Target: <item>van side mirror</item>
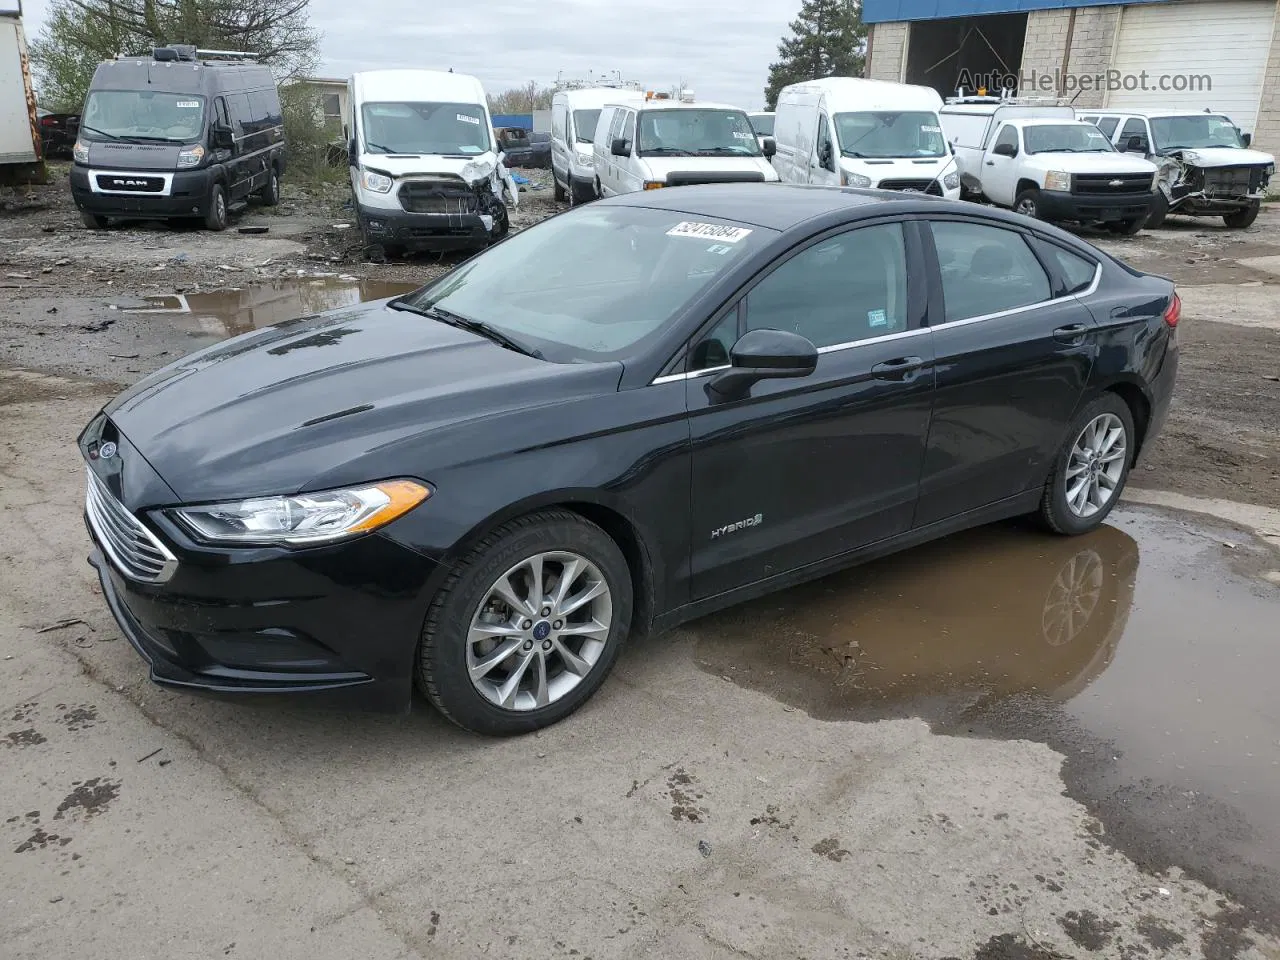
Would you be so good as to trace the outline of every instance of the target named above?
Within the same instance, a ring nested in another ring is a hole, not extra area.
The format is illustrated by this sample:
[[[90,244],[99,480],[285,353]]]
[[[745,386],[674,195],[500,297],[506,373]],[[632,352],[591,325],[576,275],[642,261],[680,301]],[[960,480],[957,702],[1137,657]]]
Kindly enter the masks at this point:
[[[824,142],[819,146],[818,153],[819,162],[827,169],[832,169],[834,160],[832,147],[830,142]]]
[[[1240,133],[1241,140],[1244,147],[1250,147],[1252,142],[1252,137],[1251,133]]]
[[[353,136],[347,143],[347,150],[349,165],[354,166],[358,165],[359,155],[358,145],[356,140]]]
[[[211,130],[211,145],[218,149],[230,149],[234,147],[234,139],[233,132],[230,127],[222,124],[215,124]]]
[[[1140,153],[1144,155],[1148,153],[1149,146],[1146,137],[1141,135],[1135,135],[1129,137],[1126,142],[1126,152]]]
[[[763,142],[762,149],[763,154],[766,159],[771,159],[777,154],[777,145],[775,137],[765,137]]]
[[[754,384],[765,379],[802,378],[815,373],[818,359],[817,347],[806,338],[792,332],[768,329],[760,329],[747,332],[730,350],[731,368],[710,380],[707,388],[716,400],[723,402],[744,398]]]
[[[1017,156],[1017,148],[1015,144],[1007,143],[998,143],[992,149],[992,153],[995,155],[1012,158]]]
[[[614,138],[611,144],[611,155],[618,157],[629,157],[631,153],[631,146],[630,142],[623,138]]]

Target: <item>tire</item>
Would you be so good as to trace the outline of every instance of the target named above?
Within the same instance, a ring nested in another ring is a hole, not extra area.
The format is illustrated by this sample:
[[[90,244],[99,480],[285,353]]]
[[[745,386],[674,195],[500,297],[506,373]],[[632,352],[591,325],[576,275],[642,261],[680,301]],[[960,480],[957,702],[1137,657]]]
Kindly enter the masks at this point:
[[[1107,222],[1106,226],[1109,231],[1113,233],[1129,236],[1135,235],[1141,231],[1146,224],[1146,218],[1142,217],[1138,217],[1120,221],[1113,221]]]
[[[211,190],[208,209],[204,219],[204,223],[207,229],[217,232],[223,231],[228,227],[229,215],[225,190],[221,184],[215,183]]]
[[[107,218],[102,216],[85,211],[81,211],[80,215],[82,222],[86,228],[93,230],[103,230],[107,228],[108,224]]]
[[[1054,533],[1074,536],[1090,532],[1102,524],[1121,497],[1133,461],[1136,437],[1132,414],[1127,404],[1116,394],[1107,392],[1093,400],[1073,420],[1047,479],[1039,512],[1040,520]],[[1086,490],[1082,510],[1079,499],[1073,507],[1069,500],[1083,478]],[[1086,435],[1099,424],[1106,428],[1093,437]],[[1118,427],[1124,432],[1118,437],[1112,437],[1112,431]],[[1092,456],[1099,448],[1102,452],[1101,460]],[[1100,477],[1096,486],[1090,479],[1091,475]],[[1118,454],[1118,458],[1107,462],[1107,457]],[[1081,456],[1083,450],[1089,451],[1090,457]],[[1068,470],[1072,471],[1072,479],[1068,479]]]
[[[428,610],[418,653],[415,673],[419,689],[442,714],[461,727],[482,735],[505,736],[534,731],[558,722],[577,710],[597,691],[611,669],[629,632],[633,601],[630,569],[620,549],[602,529],[575,513],[551,509],[514,520],[489,533],[454,569]],[[569,622],[540,616],[553,605],[551,599],[525,617],[493,593],[504,578],[518,601],[527,598],[531,568],[524,563],[542,556],[543,598],[554,597],[560,585],[551,581],[566,568],[555,555],[572,556],[583,562],[568,589],[578,589],[570,601],[583,597],[591,581],[608,589],[568,615],[575,617],[590,616],[598,631],[607,627],[603,641],[552,629],[554,624]],[[489,671],[473,682],[471,668],[501,644],[514,643],[504,659],[491,661]],[[538,706],[539,678],[545,678],[543,693],[550,701]],[[498,705],[504,689],[512,690],[512,704]],[[577,671],[569,669],[570,659],[560,656],[563,648],[577,661]],[[488,625],[495,635],[488,637],[481,616],[495,618]],[[475,646],[469,639],[478,625]],[[599,622],[607,614],[608,625]]]
[[[576,181],[571,180],[568,191],[570,207],[574,207],[592,202],[597,197],[592,195],[590,189],[580,187]]]
[[[553,190],[555,202],[565,202],[568,197],[568,193],[564,187],[555,179],[553,173]]]
[[[280,203],[280,181],[278,169],[273,165],[270,170],[268,181],[259,193],[259,198],[265,206],[274,207]]]
[[[1259,215],[1261,205],[1260,200],[1253,200],[1246,209],[1222,216],[1227,227],[1235,229],[1244,229],[1253,224]]]
[[[495,244],[506,238],[510,230],[510,220],[508,211],[505,204],[501,204],[499,208],[494,214],[495,220],[493,229],[490,233],[489,244]]]
[[[1167,217],[1169,210],[1168,199],[1162,190],[1157,189],[1146,223],[1146,229],[1156,229],[1163,225]]]
[[[1040,219],[1039,206],[1039,191],[1034,188],[1029,188],[1016,195],[1013,211],[1034,219]]]

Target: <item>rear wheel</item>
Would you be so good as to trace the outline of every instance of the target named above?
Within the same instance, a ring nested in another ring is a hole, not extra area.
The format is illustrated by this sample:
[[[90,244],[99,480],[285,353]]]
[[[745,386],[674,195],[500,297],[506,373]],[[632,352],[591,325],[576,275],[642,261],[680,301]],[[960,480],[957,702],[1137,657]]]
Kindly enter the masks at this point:
[[[1039,219],[1039,191],[1034,188],[1029,188],[1018,194],[1015,200],[1014,211],[1033,219]]]
[[[462,727],[485,735],[512,735],[546,727],[573,713],[593,695],[610,671],[629,630],[632,608],[631,574],[619,548],[602,529],[577,514],[552,509],[515,520],[492,532],[457,566],[429,609],[419,649],[416,674],[419,688],[443,714]]]
[[[1223,216],[1223,220],[1227,227],[1238,229],[1246,228],[1254,223],[1260,213],[1260,200],[1253,200],[1247,208]]]
[[[223,231],[228,227],[229,215],[225,190],[221,184],[216,183],[212,186],[208,207],[204,222],[208,230],[215,231]]]
[[[107,218],[83,210],[80,215],[84,226],[92,230],[102,230],[107,228],[108,224]]]
[[[1104,393],[1078,414],[1067,433],[1067,438],[1055,461],[1045,488],[1040,510],[1041,520],[1054,532],[1071,536],[1087,533],[1100,525],[1115,506],[1125,485],[1135,450],[1135,435],[1132,414],[1127,404],[1116,394]]]
[[[272,165],[267,182],[258,195],[265,206],[273,206],[278,205],[280,198],[280,182],[279,173],[276,167]]]

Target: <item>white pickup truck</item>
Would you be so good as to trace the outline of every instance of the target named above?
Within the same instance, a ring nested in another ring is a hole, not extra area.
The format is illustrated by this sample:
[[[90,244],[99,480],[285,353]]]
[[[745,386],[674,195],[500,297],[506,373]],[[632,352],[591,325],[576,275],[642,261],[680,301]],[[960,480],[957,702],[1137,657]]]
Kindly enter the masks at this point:
[[[1142,229],[1151,211],[1157,167],[1144,159],[1120,153],[1094,125],[1065,115],[1001,117],[1002,109],[994,112],[980,147],[952,142],[963,181],[971,192],[977,192],[989,202],[1042,220],[1105,224],[1112,232],[1134,234]],[[945,130],[949,124],[946,110],[939,112]]]

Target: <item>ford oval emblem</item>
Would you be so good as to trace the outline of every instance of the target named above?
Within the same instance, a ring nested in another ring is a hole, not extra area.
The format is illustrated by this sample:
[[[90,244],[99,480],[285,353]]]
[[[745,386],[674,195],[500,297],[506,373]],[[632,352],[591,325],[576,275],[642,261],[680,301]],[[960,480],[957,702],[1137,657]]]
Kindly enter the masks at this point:
[[[102,444],[99,450],[99,457],[104,460],[113,458],[116,455],[118,448],[116,443],[108,441]]]

